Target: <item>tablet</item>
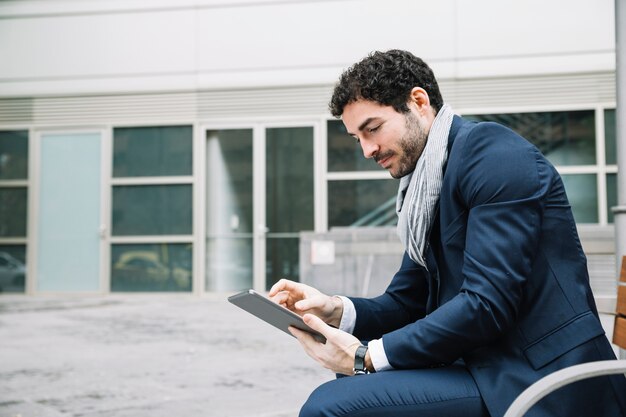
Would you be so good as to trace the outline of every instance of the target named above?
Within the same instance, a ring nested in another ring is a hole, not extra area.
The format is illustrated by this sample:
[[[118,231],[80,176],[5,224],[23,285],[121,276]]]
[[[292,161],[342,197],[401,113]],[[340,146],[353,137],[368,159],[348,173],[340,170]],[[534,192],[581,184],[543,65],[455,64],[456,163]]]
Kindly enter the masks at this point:
[[[297,328],[310,333],[320,342],[325,343],[325,337],[305,324],[301,316],[274,302],[251,289],[228,297],[228,301],[254,315],[290,335],[292,334],[288,331],[288,326],[293,326]]]

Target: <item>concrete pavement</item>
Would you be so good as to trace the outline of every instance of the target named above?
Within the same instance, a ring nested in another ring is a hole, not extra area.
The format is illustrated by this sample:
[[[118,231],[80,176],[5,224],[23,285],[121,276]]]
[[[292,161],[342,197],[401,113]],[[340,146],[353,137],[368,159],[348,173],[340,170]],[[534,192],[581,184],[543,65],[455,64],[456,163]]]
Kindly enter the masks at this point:
[[[195,416],[244,417],[296,417],[301,405],[316,386],[335,377],[332,373],[319,367],[303,353],[295,340],[227,302],[226,295],[140,295],[31,297],[4,295],[0,297],[0,417],[176,417]],[[612,316],[602,315],[602,321],[610,339],[612,329]]]
[[[96,297],[42,297],[0,296],[0,417],[170,417],[174,416],[275,417],[296,416],[301,405],[316,386],[335,377],[328,371],[320,368],[302,352],[296,340],[226,302],[226,295],[209,295],[202,297],[187,295],[113,295]]]

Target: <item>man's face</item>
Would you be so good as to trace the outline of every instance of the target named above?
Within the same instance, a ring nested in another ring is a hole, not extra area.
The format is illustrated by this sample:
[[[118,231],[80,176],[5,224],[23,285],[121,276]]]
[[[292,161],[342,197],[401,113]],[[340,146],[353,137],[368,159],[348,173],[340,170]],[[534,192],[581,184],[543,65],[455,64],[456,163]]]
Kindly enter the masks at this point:
[[[382,167],[388,170],[393,178],[400,178],[412,172],[415,168],[416,164],[424,149],[432,120],[428,117],[423,117],[409,106],[409,112],[405,114],[399,113],[391,106],[384,106],[370,100],[359,100],[345,106],[342,116],[343,121],[349,134],[357,139],[361,146],[365,157],[372,158]]]

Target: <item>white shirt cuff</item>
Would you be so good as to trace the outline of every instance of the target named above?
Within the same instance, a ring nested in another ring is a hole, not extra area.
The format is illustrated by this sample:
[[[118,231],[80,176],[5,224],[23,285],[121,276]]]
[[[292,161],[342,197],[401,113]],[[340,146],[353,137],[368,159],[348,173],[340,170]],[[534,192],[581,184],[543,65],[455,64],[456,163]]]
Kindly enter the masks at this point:
[[[352,334],[354,330],[356,323],[356,311],[354,305],[350,299],[344,296],[337,296],[342,300],[343,306],[343,312],[339,327],[339,329],[348,333]]]
[[[368,348],[374,369],[378,372],[394,369],[389,363],[385,353],[382,339],[374,339],[369,342]],[[352,301],[348,298],[344,296],[337,296],[342,300],[343,306],[343,312],[340,324],[339,329],[348,333],[352,334],[356,324],[356,310]]]
[[[394,369],[389,363],[388,359],[385,353],[383,343],[383,338],[379,339],[375,339],[370,341],[368,345],[368,349],[373,366],[377,373],[378,372]]]

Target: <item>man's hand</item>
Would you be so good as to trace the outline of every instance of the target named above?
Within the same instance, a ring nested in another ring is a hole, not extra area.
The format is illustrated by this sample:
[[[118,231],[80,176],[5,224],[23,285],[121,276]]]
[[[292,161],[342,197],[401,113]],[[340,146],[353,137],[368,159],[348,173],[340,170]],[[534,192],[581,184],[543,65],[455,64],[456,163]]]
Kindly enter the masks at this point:
[[[320,318],[325,322],[335,327],[339,327],[343,311],[343,303],[339,297],[332,297],[324,294],[312,287],[285,279],[281,279],[270,289],[269,296],[271,300],[302,316],[308,313],[316,316]]]
[[[309,333],[290,326],[289,330],[298,340],[307,354],[324,367],[336,373],[348,375],[352,375],[354,371],[354,360],[356,350],[361,343],[358,339],[350,334],[329,326],[316,316],[311,314],[304,314],[303,319],[308,326],[326,336],[326,343],[320,343]]]

